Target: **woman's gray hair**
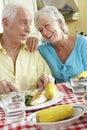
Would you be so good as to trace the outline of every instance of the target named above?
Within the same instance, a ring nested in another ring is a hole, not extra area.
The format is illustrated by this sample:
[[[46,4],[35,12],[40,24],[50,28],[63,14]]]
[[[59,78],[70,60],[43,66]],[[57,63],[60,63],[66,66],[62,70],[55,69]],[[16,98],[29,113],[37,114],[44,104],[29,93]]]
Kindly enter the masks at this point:
[[[23,8],[28,9],[29,12],[29,9],[24,5],[20,2],[18,2],[14,1],[14,2],[7,4],[4,8],[2,12],[2,19],[5,18],[7,18],[14,19],[16,15],[18,7],[19,8]]]
[[[58,10],[55,6],[44,6],[43,8],[36,12],[35,16],[34,17],[34,22],[37,29],[38,29],[38,20],[41,18],[46,18],[46,17],[51,19],[52,20],[56,20],[61,19],[63,23],[62,29],[65,34],[67,34],[68,30],[67,26],[66,26],[64,17]]]

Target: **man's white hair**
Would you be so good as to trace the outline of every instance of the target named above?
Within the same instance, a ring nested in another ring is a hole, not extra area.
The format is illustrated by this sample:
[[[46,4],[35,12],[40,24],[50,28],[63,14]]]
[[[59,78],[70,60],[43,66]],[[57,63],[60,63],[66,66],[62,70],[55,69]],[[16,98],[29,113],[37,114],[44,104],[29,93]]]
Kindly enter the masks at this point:
[[[19,8],[23,8],[29,11],[30,12],[28,7],[23,4],[22,2],[15,1],[13,2],[12,2],[6,5],[2,11],[2,19],[5,18],[7,18],[14,19],[16,15],[18,7]]]

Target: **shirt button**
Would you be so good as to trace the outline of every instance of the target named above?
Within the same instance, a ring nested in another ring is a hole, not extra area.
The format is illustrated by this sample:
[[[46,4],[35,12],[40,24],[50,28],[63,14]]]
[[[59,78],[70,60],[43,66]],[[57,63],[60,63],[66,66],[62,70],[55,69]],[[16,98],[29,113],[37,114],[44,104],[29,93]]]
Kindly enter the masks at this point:
[[[71,76],[69,76],[69,79],[71,79]]]
[[[61,65],[61,69],[65,68],[63,67],[65,66]]]

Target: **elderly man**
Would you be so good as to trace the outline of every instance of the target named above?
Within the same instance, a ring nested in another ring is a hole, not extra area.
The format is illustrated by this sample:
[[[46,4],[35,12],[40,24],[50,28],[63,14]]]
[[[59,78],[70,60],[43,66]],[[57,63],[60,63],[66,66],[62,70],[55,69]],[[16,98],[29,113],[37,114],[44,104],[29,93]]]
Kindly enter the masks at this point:
[[[28,9],[22,5],[21,4],[11,3],[5,7],[2,13],[2,23],[4,32],[2,36],[0,38],[0,94],[7,93],[8,93],[11,91],[22,91],[36,88],[38,85],[38,83],[40,87],[45,87],[45,86],[48,82],[52,82],[53,84],[54,80],[53,77],[48,74],[52,74],[51,73],[48,66],[37,50],[32,53],[31,54],[27,48],[26,44],[25,44],[27,39],[30,32],[30,28],[32,21],[32,17]],[[42,75],[45,74],[47,75]]]

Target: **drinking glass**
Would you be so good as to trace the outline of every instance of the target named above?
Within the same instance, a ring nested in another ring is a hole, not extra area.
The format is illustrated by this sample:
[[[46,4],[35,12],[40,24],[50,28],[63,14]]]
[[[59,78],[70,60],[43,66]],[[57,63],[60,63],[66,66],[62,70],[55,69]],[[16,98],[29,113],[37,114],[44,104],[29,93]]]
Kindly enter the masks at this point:
[[[24,121],[25,117],[25,97],[23,93],[16,93],[16,92],[11,95],[11,96],[4,99],[3,100],[4,111],[7,119],[7,122],[12,123],[16,123]]]
[[[87,90],[87,79],[79,79],[71,78],[70,80],[73,92],[77,97],[83,97],[84,94]]]

